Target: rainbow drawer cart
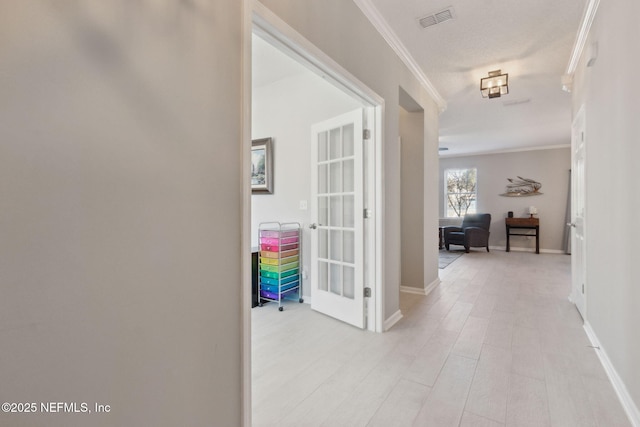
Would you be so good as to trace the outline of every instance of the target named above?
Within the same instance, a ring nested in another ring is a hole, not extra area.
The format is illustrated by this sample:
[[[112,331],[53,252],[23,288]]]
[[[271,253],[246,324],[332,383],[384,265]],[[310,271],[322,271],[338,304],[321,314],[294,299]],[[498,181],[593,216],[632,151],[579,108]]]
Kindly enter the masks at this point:
[[[282,301],[286,298],[297,297],[299,302],[303,302],[301,294],[301,224],[294,223],[264,222],[259,224],[259,275],[258,279],[259,297],[259,306],[262,306],[263,301],[269,301],[278,302],[278,310],[283,312]]]

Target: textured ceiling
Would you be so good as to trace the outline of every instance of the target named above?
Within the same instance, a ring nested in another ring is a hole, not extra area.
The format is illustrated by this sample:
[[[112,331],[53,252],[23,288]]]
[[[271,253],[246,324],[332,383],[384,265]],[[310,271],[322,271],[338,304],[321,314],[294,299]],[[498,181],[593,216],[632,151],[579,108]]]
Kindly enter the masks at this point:
[[[447,110],[440,116],[440,145],[450,148],[444,155],[453,155],[565,145],[570,144],[571,96],[561,90],[561,77],[565,72],[586,2],[585,0],[451,0],[446,2],[427,0],[370,0],[447,103]],[[480,78],[486,77],[488,72],[498,69],[509,74],[509,94],[495,99],[482,99],[479,88]],[[455,19],[424,29],[419,26],[416,18],[450,7],[454,9]],[[504,102],[530,101],[508,106]]]
[[[446,2],[430,0],[364,0],[375,7],[447,103],[447,109],[440,115],[440,145],[450,149],[440,155],[446,156],[570,145],[571,95],[561,90],[561,78],[567,67],[585,5],[587,0],[451,0]],[[254,88],[306,71],[305,67],[280,52],[258,37],[253,36],[253,68]],[[496,68],[509,73],[509,94],[495,99],[482,98],[479,89],[480,79]],[[441,10],[453,6],[455,19],[422,30],[416,19]]]

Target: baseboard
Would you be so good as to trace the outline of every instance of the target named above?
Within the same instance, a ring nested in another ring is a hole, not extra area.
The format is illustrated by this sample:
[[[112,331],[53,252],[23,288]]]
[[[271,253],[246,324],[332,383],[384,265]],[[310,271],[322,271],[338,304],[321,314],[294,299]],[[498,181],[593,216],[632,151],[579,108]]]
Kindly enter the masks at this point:
[[[535,248],[515,247],[511,246],[510,251],[515,252],[526,252],[535,253]],[[565,254],[565,251],[561,250],[551,249],[540,249],[540,253],[555,254]],[[490,250],[506,251],[506,247],[502,246],[490,246]]]
[[[432,282],[424,288],[417,288],[405,286],[400,286],[400,291],[403,292],[413,294],[423,295],[425,296],[429,294],[436,286],[440,284],[440,279],[438,278]]]
[[[564,250],[548,249],[540,249],[540,253],[555,254],[568,255]]]
[[[400,309],[398,309],[394,314],[384,321],[383,326],[383,331],[385,332],[392,328],[397,322],[401,320],[403,316]]]
[[[441,282],[439,278],[437,278],[429,284],[425,289],[425,295],[429,295]]]
[[[631,397],[624,383],[618,374],[613,365],[608,357],[606,352],[600,343],[595,333],[589,323],[585,321],[584,326],[585,331],[595,350],[620,401],[631,423],[635,427],[640,427],[640,411]]]
[[[400,288],[400,292],[402,292],[412,294],[424,295],[424,289],[420,288],[411,287],[407,286],[402,286],[401,284]]]

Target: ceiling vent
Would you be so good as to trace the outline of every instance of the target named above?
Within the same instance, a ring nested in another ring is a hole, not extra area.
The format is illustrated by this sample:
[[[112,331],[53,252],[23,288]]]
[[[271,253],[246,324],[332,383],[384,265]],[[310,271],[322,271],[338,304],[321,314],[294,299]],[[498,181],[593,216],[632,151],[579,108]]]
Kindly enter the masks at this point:
[[[437,12],[426,15],[416,19],[421,28],[428,28],[447,21],[452,20],[455,18],[453,7],[448,7],[448,8],[441,10]]]

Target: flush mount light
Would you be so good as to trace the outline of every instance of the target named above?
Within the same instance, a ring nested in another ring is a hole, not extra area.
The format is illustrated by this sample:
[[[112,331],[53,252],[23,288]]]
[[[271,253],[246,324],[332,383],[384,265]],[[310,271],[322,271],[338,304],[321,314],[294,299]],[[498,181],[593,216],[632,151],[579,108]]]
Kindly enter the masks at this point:
[[[483,78],[482,77],[480,87],[483,98],[496,98],[509,93],[508,86],[508,74],[501,74],[501,70],[496,70],[488,73],[489,77]]]

